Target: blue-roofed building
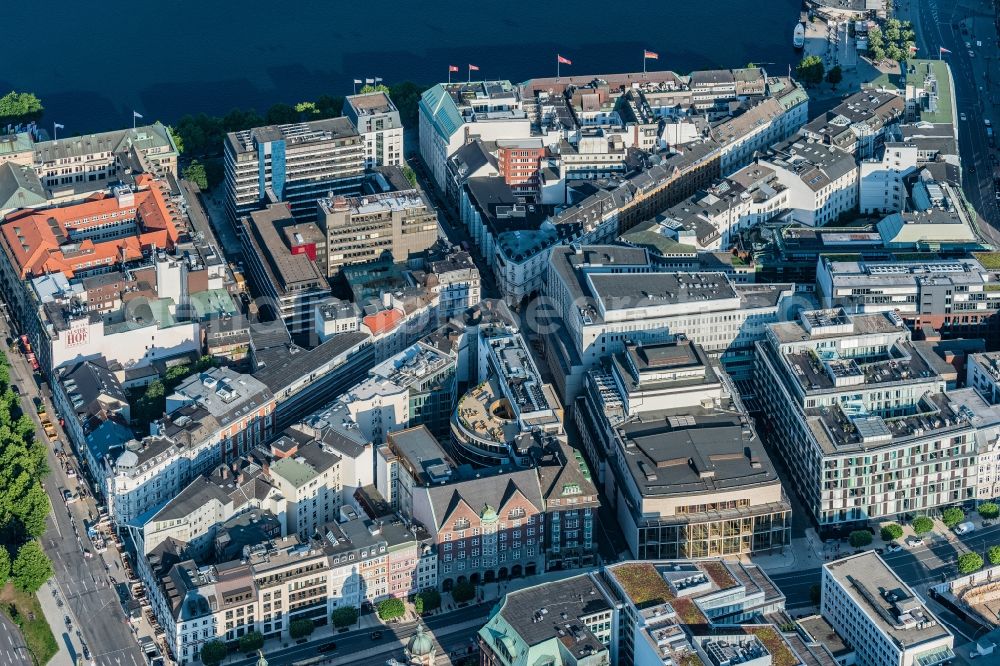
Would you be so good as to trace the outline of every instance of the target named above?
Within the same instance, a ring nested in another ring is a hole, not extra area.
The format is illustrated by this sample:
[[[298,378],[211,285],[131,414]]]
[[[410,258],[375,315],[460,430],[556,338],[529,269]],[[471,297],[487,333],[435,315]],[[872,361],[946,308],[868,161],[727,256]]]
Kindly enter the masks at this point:
[[[447,159],[458,149],[476,137],[486,141],[501,139],[523,139],[531,136],[530,123],[517,88],[509,80],[497,81],[480,81],[437,84],[424,92],[419,103],[419,131],[421,156],[439,188],[444,191],[446,184]]]
[[[98,470],[107,456],[113,457],[113,453],[124,448],[126,443],[135,438],[131,430],[122,423],[113,419],[100,421],[99,425],[85,436],[85,445],[84,449],[88,464],[92,470]]]

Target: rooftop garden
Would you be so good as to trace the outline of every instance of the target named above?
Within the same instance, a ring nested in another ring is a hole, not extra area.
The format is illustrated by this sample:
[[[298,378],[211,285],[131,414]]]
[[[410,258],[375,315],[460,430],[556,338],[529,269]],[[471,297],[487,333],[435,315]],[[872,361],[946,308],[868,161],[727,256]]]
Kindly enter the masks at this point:
[[[769,626],[750,628],[750,632],[760,640],[772,656],[772,666],[798,666],[799,660],[790,649],[782,638],[774,628]]]
[[[685,625],[708,625],[708,620],[691,598],[678,598],[670,602],[676,612],[681,623]]]
[[[1000,252],[973,252],[973,257],[977,259],[982,264],[984,268],[991,270],[1000,270]]]
[[[728,589],[737,585],[736,581],[722,562],[710,561],[712,562],[703,562],[700,564],[714,584],[721,589]]]
[[[614,575],[625,592],[636,606],[641,609],[666,602],[673,602],[675,595],[667,583],[652,564],[642,563],[631,563],[613,568]]]

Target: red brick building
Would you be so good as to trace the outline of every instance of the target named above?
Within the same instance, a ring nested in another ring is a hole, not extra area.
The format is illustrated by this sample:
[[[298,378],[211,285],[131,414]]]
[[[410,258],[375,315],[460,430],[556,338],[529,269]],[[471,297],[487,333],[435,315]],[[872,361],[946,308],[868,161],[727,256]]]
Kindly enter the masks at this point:
[[[540,139],[527,139],[523,140],[497,140],[497,153],[498,169],[506,184],[511,188],[515,195],[522,196],[535,196],[539,193],[540,185],[539,174],[542,162],[546,155],[546,149]]]

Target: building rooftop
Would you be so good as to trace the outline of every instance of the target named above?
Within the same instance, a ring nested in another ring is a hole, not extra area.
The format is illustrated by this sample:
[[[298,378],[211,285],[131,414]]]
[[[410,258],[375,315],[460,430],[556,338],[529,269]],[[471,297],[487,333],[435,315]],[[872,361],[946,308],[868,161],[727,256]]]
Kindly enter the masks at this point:
[[[397,111],[396,107],[389,96],[385,92],[377,91],[379,92],[364,93],[356,95],[350,95],[345,98],[346,103],[350,105],[358,116],[385,114],[391,113]]]
[[[824,565],[824,569],[846,590],[848,594],[863,611],[868,619],[899,646],[906,648],[950,635],[948,631],[915,593],[895,573],[875,551],[866,551]]]
[[[635,484],[645,496],[698,495],[779,482],[776,473],[748,419],[739,412],[698,406],[681,409],[645,412],[617,426],[615,430],[622,447],[621,452]]]
[[[312,289],[329,291],[329,284],[317,265],[306,253],[293,254],[284,237],[283,229],[297,224],[286,204],[274,204],[265,209],[252,212],[242,220],[244,234],[252,242],[253,248],[262,259],[261,263],[268,274],[269,280],[279,295]]]
[[[257,152],[257,144],[282,141],[291,146],[304,145],[321,141],[355,137],[359,135],[348,118],[341,117],[298,123],[276,125],[269,125],[227,134],[226,140],[235,154]]]
[[[252,376],[236,372],[228,368],[218,367],[193,375],[180,384],[167,399],[167,408],[168,414],[184,405],[196,404],[210,413],[223,425],[227,425],[254,410],[272,401],[274,396],[265,384]]]
[[[403,459],[420,485],[440,484],[449,481],[457,467],[438,441],[423,424],[417,427],[391,432],[387,436],[387,446],[397,456]]]
[[[402,191],[396,191],[352,197],[338,196],[319,199],[317,203],[321,211],[327,215],[337,212],[347,212],[353,216],[361,216],[379,213],[387,213],[417,209],[434,210],[425,200],[419,190],[411,189]]]
[[[594,616],[613,610],[601,588],[589,573],[554,582],[535,586],[507,594],[500,605],[498,615],[530,647],[552,640],[557,640],[576,657],[581,658],[607,649],[586,625]],[[494,620],[486,624],[484,631],[501,624]]]

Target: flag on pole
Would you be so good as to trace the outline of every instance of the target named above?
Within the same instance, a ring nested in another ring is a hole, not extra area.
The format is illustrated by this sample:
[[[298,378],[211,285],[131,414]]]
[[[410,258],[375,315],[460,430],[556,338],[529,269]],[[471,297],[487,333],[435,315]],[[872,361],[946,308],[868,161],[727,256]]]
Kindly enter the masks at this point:
[[[479,71],[479,66],[471,64],[469,64],[468,67],[470,71]]]
[[[951,53],[953,52],[943,47],[939,47],[939,52],[942,54],[947,53]]]
[[[456,72],[456,74],[459,70],[459,66],[449,65],[448,67],[448,71],[451,72]]]
[[[384,80],[380,77],[375,77],[374,81],[377,83],[381,82]]]
[[[366,78],[365,81],[365,83],[369,85],[373,85],[375,82],[376,81],[372,78]]]
[[[908,48],[911,53],[915,53],[919,50],[917,46],[912,45]]]
[[[144,116],[135,111],[133,111],[133,117],[135,118],[142,119],[143,117]]]
[[[557,64],[563,64],[572,65],[572,61],[569,59],[557,54]]]
[[[644,53],[644,59],[658,59],[658,53],[647,50],[645,50]]]
[[[359,85],[363,83],[364,82],[360,79],[354,79],[353,82],[355,85]]]
[[[54,129],[64,129],[65,127],[63,124],[55,123],[54,124]]]

